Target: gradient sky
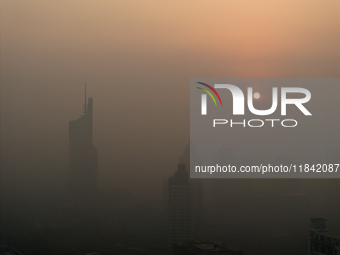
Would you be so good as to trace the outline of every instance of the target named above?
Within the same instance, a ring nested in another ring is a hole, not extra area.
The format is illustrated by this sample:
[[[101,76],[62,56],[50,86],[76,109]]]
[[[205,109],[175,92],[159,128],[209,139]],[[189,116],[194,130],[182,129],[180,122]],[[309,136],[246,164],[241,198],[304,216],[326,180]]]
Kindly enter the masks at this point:
[[[143,185],[135,186],[142,178],[158,188],[162,179],[167,177],[175,171],[177,162],[189,140],[189,79],[193,77],[340,77],[340,1],[298,0],[278,1],[274,0],[208,1],[119,1],[105,0],[35,1],[20,1],[0,0],[1,94],[1,137],[3,176],[9,186],[14,189],[23,185],[31,190],[33,186],[57,186],[67,177],[68,141],[68,122],[79,117],[81,113],[84,82],[88,83],[88,95],[94,98],[94,143],[99,151],[101,184],[106,187],[115,185],[125,189],[130,189],[127,179],[139,190],[144,190]]]

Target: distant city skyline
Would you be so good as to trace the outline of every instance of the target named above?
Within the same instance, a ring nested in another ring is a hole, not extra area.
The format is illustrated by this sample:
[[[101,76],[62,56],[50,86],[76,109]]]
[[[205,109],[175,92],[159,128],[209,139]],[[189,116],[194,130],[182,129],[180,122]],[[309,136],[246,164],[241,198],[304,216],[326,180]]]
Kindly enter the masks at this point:
[[[86,254],[169,255],[169,222],[175,240],[194,238],[207,249],[220,242],[223,247],[236,247],[247,255],[299,255],[308,253],[308,240],[309,218],[328,218],[330,231],[339,232],[340,227],[339,180],[328,179],[322,180],[261,180],[204,180],[196,184],[185,175],[185,185],[178,184],[176,176],[179,165],[185,164],[188,172],[190,150],[189,89],[190,78],[211,77],[300,77],[305,78],[326,77],[340,77],[340,0],[281,1],[261,0],[196,1],[118,0],[86,1],[82,0],[54,1],[37,0],[25,1],[0,0],[0,10],[1,156],[1,215],[0,219],[1,243],[14,248],[26,255],[40,255],[57,254],[82,255]],[[338,129],[330,124],[324,134],[333,146],[325,148],[325,156],[330,160],[339,160],[340,135],[329,136],[327,130]],[[237,160],[242,152],[228,142],[223,153]],[[256,158],[258,144],[265,144],[260,136],[253,136],[254,144],[245,149]],[[270,153],[275,156],[275,139],[267,140]],[[339,96],[335,93],[321,103],[330,104]],[[83,85],[86,81],[88,98],[84,103]],[[82,113],[81,106],[85,103],[87,108]],[[169,209],[175,220],[169,220]],[[201,154],[198,147],[192,154]],[[310,150],[318,145],[311,143]]]

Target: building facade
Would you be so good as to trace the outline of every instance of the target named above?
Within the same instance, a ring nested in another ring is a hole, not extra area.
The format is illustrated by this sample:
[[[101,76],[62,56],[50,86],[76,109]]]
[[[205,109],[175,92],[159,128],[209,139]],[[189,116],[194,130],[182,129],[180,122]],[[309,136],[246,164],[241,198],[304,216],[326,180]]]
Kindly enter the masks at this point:
[[[170,177],[166,185],[167,192],[168,216],[169,240],[170,245],[180,242],[194,240],[195,234],[200,224],[201,219],[203,188],[202,183],[191,181],[185,164],[178,164],[178,168],[174,175]]]
[[[326,219],[322,218],[310,218],[309,240],[308,255],[340,255],[340,234],[328,232],[326,228]]]

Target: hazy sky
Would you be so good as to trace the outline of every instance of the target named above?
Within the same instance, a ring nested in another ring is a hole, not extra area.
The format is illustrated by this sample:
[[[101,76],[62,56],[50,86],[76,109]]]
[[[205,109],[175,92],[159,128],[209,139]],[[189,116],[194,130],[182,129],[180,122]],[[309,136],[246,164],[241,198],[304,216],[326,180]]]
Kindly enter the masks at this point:
[[[167,1],[118,1],[114,0],[24,1],[0,0],[1,94],[1,137],[3,176],[7,184],[14,188],[24,185],[28,188],[58,185],[68,174],[68,122],[79,117],[82,109],[84,82],[88,83],[88,95],[94,98],[94,143],[99,151],[100,167],[100,181],[103,186],[116,186],[129,190],[127,178],[134,184],[146,181],[158,188],[160,181],[175,172],[177,161],[189,139],[189,79],[195,77],[340,77],[340,1],[298,0],[279,1],[275,0]],[[137,189],[143,189],[143,185],[138,185]]]

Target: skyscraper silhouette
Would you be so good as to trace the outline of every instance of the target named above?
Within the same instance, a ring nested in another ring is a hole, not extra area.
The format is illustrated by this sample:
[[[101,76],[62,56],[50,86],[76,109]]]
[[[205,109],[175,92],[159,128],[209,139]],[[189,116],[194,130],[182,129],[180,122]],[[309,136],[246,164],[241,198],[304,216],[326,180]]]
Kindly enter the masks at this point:
[[[167,198],[168,202],[168,213],[169,235],[169,243],[171,247],[175,243],[194,240],[198,228],[200,224],[201,218],[202,203],[203,189],[202,183],[200,182],[190,180],[189,173],[186,169],[186,164],[180,163],[177,170],[174,175],[169,178],[167,184],[168,194]]]
[[[86,91],[85,94],[85,102],[83,114],[80,118],[69,122],[69,167],[70,181],[71,215],[73,221],[82,222],[91,220],[91,213],[93,210],[98,187],[97,181],[98,177],[98,153],[92,142],[92,128],[93,106],[93,102],[92,98],[88,98],[88,104],[86,104]]]

